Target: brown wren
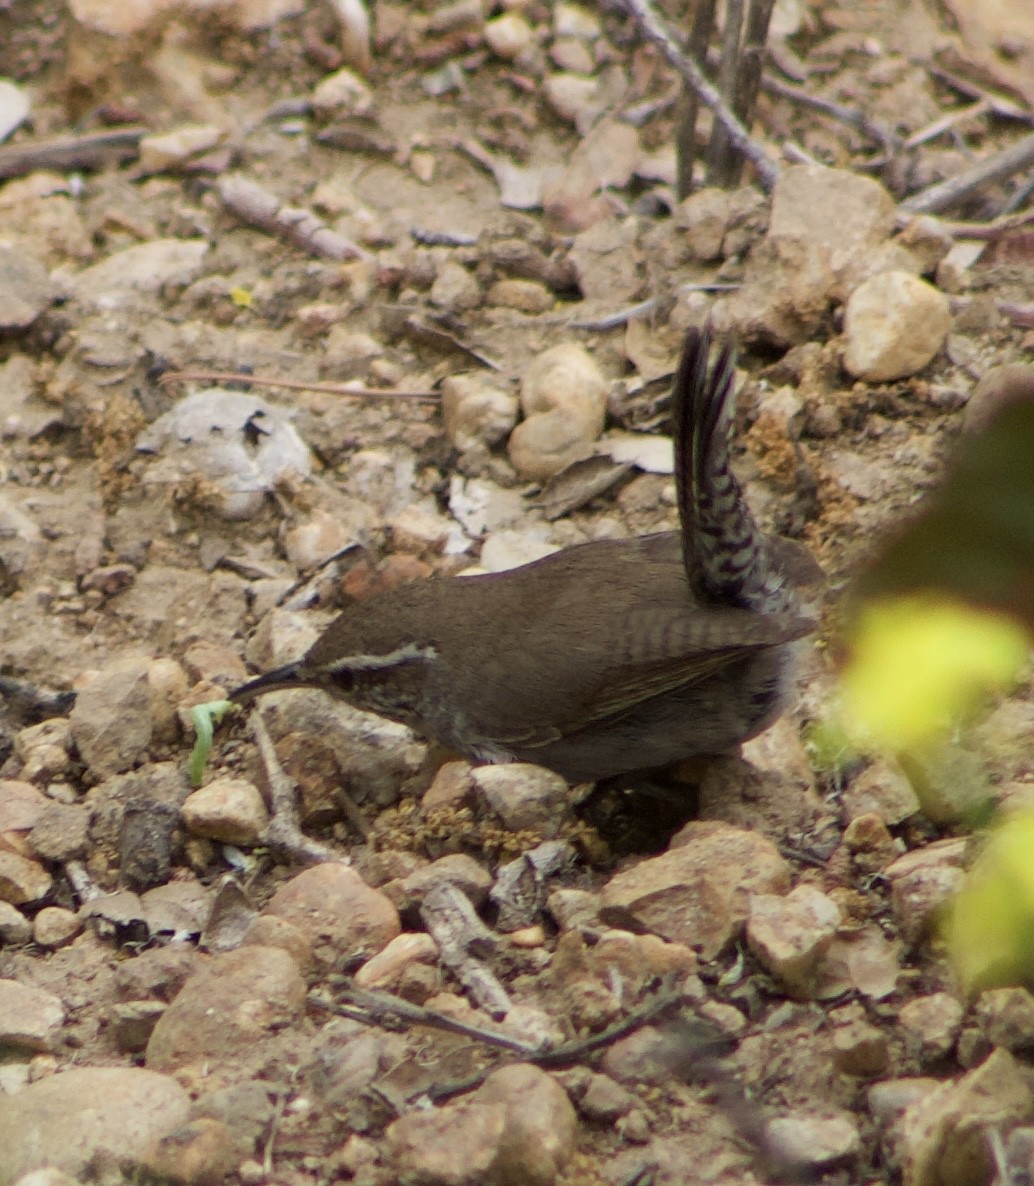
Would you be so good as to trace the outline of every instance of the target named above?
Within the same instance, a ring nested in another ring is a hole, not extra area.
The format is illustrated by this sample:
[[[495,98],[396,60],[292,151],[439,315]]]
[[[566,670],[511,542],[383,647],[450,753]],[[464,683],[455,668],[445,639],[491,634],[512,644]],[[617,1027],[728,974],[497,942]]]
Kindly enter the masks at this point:
[[[500,574],[421,579],[368,598],[342,612],[302,658],[235,689],[230,699],[244,703],[267,691],[312,687],[411,728],[474,761],[528,761],[549,767],[572,781],[587,781],[664,766],[689,757],[722,753],[767,728],[785,708],[794,678],[796,643],[815,627],[802,610],[794,584],[815,580],[819,568],[800,545],[760,532],[729,465],[734,369],[730,348],[721,348],[712,366],[709,332],[689,330],[673,387],[676,488],[681,530],[622,540],[600,540],[574,546]]]

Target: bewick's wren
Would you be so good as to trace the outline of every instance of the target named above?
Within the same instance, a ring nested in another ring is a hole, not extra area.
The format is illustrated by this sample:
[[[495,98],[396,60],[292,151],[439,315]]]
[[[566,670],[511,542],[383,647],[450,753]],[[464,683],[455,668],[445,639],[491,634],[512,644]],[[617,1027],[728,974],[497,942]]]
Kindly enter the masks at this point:
[[[813,629],[793,590],[795,576],[813,579],[818,568],[799,545],[760,533],[729,465],[734,360],[726,347],[711,367],[709,334],[690,330],[673,388],[677,493],[682,531],[584,543],[504,573],[416,581],[362,601],[339,615],[301,660],[261,676],[234,691],[230,698],[243,703],[266,691],[310,686],[411,727],[471,760],[523,760],[548,766],[571,780],[591,780],[666,765],[688,757],[724,752],[766,728],[784,709],[793,675],[795,642]]]

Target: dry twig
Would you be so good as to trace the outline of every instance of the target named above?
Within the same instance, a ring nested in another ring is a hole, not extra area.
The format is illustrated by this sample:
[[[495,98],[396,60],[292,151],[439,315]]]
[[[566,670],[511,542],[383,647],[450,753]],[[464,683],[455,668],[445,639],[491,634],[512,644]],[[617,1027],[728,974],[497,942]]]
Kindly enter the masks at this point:
[[[362,990],[344,981],[344,1002],[328,1002],[318,997],[312,1000],[330,1011],[368,1024],[412,1026],[424,1026],[460,1035],[515,1055],[519,1061],[554,1067],[575,1064],[685,1002],[685,995],[681,986],[665,981],[650,998],[609,1027],[584,1039],[579,1038],[548,1049],[537,1048],[495,1030],[462,1021],[437,1011],[418,1006],[392,994]],[[496,1063],[460,1080],[437,1084],[430,1094],[435,1103],[462,1093],[479,1085],[500,1064]]]
[[[727,28],[723,37],[722,60],[722,93],[731,99],[731,108],[736,115],[748,127],[763,74],[767,37],[775,0],[750,0],[744,19],[741,0],[736,5],[727,2],[725,17]],[[743,157],[730,142],[726,130],[719,124],[714,130],[707,154],[709,184],[728,187],[738,183],[742,172]],[[728,45],[729,63],[726,67],[726,45]]]
[[[984,185],[1003,180],[1034,165],[1034,134],[1030,134],[999,152],[995,153],[945,181],[930,186],[900,203],[899,210],[905,214],[938,213],[956,206]]]
[[[38,170],[61,172],[97,169],[130,161],[138,157],[140,140],[149,130],[141,126],[131,126],[44,141],[20,143],[0,147],[0,180],[23,176]]]
[[[329,861],[344,861],[340,853],[304,835],[297,822],[294,787],[280,763],[273,742],[260,713],[256,708],[251,714],[249,723],[264,769],[268,791],[268,802],[271,818],[261,837],[262,842],[278,853],[301,863],[319,863]]]
[[[752,163],[764,189],[770,192],[779,176],[779,169],[769,158],[763,146],[754,139],[726,103],[715,86],[707,79],[694,61],[680,50],[674,38],[662,21],[649,0],[624,0],[626,6],[637,22],[644,36],[658,47],[695,95],[714,113],[715,118],[724,129],[731,145]]]
[[[440,403],[439,393],[428,390],[411,390],[371,388],[352,382],[341,383],[318,381],[293,380],[280,377],[258,375],[247,372],[203,370],[165,371],[158,380],[160,385],[183,382],[228,382],[267,387],[281,387],[286,389],[316,391],[332,394],[363,398],[393,398]]]
[[[819,112],[860,131],[881,146],[887,154],[900,147],[900,138],[861,111],[812,94],[802,87],[794,86],[767,75],[761,83],[763,89],[768,93]]]
[[[335,260],[370,259],[370,254],[348,239],[334,231],[308,209],[286,206],[273,194],[257,183],[238,174],[231,174],[221,179],[216,188],[225,207],[247,222],[270,234],[294,243],[312,255]]]
[[[437,945],[443,961],[470,992],[477,1004],[495,1017],[503,1017],[513,1006],[503,985],[482,959],[496,946],[496,937],[479,918],[469,898],[454,885],[441,881],[429,890],[420,907],[421,919]]]

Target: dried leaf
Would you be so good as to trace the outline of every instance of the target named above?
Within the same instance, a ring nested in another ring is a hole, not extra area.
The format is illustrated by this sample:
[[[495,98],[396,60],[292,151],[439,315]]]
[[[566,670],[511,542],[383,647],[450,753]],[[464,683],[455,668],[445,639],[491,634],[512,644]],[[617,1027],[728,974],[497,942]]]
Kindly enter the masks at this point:
[[[600,454],[573,462],[547,481],[537,502],[542,509],[546,519],[552,521],[578,509],[619,483],[633,469],[631,464],[616,463],[611,457]]]

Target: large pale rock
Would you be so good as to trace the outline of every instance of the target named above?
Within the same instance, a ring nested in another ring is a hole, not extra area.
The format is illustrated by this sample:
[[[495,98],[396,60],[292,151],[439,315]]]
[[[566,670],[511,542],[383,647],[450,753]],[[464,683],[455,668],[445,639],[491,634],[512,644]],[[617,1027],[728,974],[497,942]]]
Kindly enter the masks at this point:
[[[299,928],[312,941],[314,957],[319,965],[328,966],[377,953],[401,932],[401,925],[397,910],[385,894],[367,885],[355,870],[343,864],[325,863],[303,871],[280,888],[265,908],[264,913],[285,919]]]
[[[492,1073],[474,1095],[435,1110],[408,1112],[388,1128],[386,1138],[402,1179],[440,1186],[552,1186],[573,1154],[577,1125],[574,1109],[562,1088],[548,1074],[528,1064],[515,1064]]]
[[[147,1045],[147,1063],[152,1069],[170,1070],[209,1059],[217,1063],[243,1056],[266,1038],[301,1016],[307,989],[294,960],[284,949],[273,947],[246,946],[214,958],[191,977],[158,1022]]]
[[[3,1151],[0,1157],[0,1186],[11,1186],[25,1175],[48,1166],[69,1174],[79,1181],[90,1165],[109,1164],[130,1167],[141,1162],[152,1143],[167,1135],[186,1119],[190,1104],[189,1095],[172,1078],[143,1069],[82,1067],[60,1072],[31,1084],[14,1096],[0,1096],[0,1131],[3,1135]]]
[[[647,929],[671,941],[697,948],[706,959],[714,958],[739,932],[748,914],[750,895],[760,893],[786,894],[790,887],[790,868],[773,843],[756,833],[719,822],[693,822],[681,830],[668,853],[640,862],[614,876],[603,888],[601,914],[608,923],[634,930]]]
[[[994,1161],[988,1137],[991,1131],[1007,1132],[1018,1124],[1029,1124],[1034,1116],[1034,1099],[1020,1064],[1005,1050],[996,1050],[980,1065],[959,1080],[945,1082],[907,1108],[898,1128],[904,1156],[903,1186],[982,1186],[994,1177]]]

